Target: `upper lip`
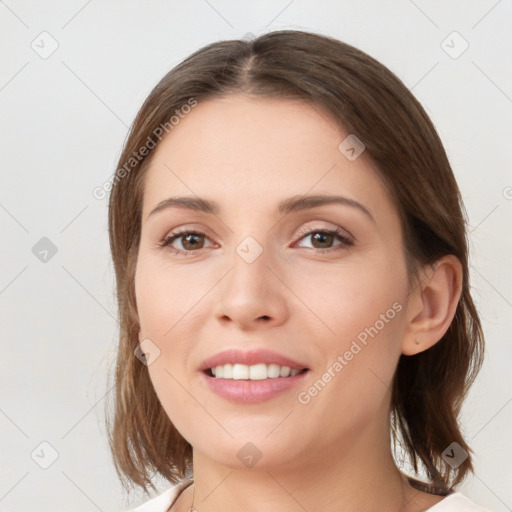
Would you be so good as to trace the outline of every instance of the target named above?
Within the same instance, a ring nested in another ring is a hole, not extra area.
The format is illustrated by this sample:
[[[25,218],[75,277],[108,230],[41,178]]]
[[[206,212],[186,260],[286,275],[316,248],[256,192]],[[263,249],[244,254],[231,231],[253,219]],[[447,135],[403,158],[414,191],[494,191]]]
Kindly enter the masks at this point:
[[[276,352],[266,349],[258,349],[228,349],[220,352],[205,360],[200,367],[200,371],[205,371],[211,368],[227,364],[243,364],[249,366],[262,363],[267,364],[277,364],[281,366],[287,366],[293,369],[303,369],[308,367],[304,364],[293,360]]]

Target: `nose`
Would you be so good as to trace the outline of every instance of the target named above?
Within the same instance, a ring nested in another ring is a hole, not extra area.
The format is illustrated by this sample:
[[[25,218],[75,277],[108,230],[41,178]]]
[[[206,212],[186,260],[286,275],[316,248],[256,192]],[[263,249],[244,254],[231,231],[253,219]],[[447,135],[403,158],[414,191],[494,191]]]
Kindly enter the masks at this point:
[[[215,311],[216,317],[223,323],[232,323],[242,330],[247,330],[264,327],[275,327],[285,322],[289,314],[287,296],[290,292],[283,283],[283,277],[277,277],[280,272],[269,251],[263,250],[254,259],[254,253],[248,257],[239,247],[231,259],[231,267],[220,283],[217,292]],[[255,249],[249,245],[241,244],[242,248],[249,247],[249,253]]]

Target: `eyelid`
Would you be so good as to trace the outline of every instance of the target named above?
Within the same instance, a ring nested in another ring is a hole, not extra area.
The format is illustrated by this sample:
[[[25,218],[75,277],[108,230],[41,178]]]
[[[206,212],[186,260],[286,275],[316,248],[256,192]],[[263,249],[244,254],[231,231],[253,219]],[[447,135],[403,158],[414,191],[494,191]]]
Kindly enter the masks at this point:
[[[329,226],[307,225],[302,227],[297,231],[295,236],[298,236],[311,233],[311,231],[331,231],[338,230],[342,231],[350,238],[355,240],[355,238],[349,230],[331,222]],[[211,239],[213,238],[208,234],[209,230],[203,227],[194,227],[193,224],[184,224],[186,225],[179,226],[171,230],[165,235],[164,239],[169,238],[174,235],[188,233],[197,233],[206,236]],[[321,222],[323,221],[313,219],[309,222]]]
[[[319,226],[315,225],[311,226],[302,227],[297,234],[298,235],[310,234],[312,232],[316,232],[327,231],[331,232],[333,231],[337,231],[341,232],[346,235],[346,237],[352,239],[350,240],[355,240],[355,238],[350,231],[340,226],[334,224],[331,226]]]

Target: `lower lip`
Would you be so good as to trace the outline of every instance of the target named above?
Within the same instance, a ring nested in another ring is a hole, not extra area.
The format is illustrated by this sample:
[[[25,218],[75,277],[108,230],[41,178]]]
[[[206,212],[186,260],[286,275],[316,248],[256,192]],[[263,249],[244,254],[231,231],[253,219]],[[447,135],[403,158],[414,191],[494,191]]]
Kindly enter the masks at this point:
[[[309,370],[292,377],[283,377],[261,380],[243,380],[225,379],[212,377],[203,372],[201,372],[210,390],[219,396],[234,403],[252,404],[259,403],[272,399],[280,394],[297,386],[303,381],[309,372]]]

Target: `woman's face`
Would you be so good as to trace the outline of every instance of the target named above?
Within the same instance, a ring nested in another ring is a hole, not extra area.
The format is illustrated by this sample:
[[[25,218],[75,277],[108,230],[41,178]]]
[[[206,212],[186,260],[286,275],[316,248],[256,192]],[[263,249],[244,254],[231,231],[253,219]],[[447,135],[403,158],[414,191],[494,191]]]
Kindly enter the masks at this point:
[[[406,327],[408,285],[399,216],[383,185],[354,139],[342,131],[320,108],[289,100],[253,99],[243,95],[200,102],[158,145],[145,182],[141,239],[135,281],[137,304],[144,348],[150,353],[149,375],[159,398],[172,423],[198,453],[216,463],[235,468],[258,463],[258,467],[300,465],[319,457],[340,456],[350,447],[379,443],[389,447],[388,414],[391,384]],[[152,213],[158,205],[170,198],[189,197],[197,206],[200,198],[216,204],[216,212],[170,205]],[[311,196],[341,196],[342,201],[322,204],[303,203],[301,207],[279,209],[281,204]],[[217,360],[227,378],[214,377],[202,369],[214,355],[233,349],[241,352]],[[286,362],[278,357],[290,359],[301,373],[286,378]],[[166,247],[160,244],[179,230],[195,233],[174,238]]]

